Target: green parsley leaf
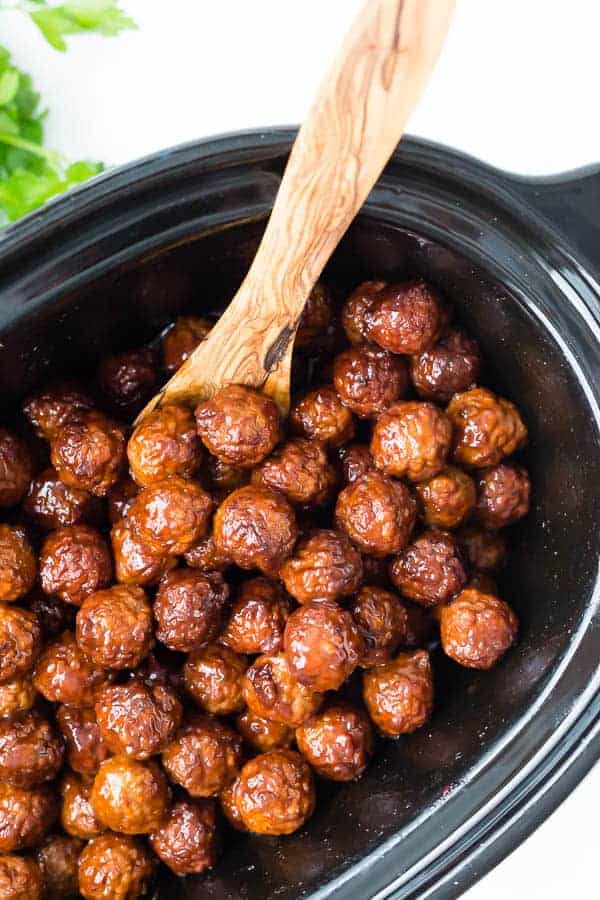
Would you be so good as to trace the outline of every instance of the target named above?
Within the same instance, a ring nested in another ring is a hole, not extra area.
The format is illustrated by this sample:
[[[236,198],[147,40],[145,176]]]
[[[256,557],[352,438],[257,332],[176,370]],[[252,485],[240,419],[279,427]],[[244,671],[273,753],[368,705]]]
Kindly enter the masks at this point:
[[[123,12],[117,0],[70,0],[70,2],[55,7],[45,3],[43,7],[29,12],[30,17],[40,30],[50,45],[61,51],[67,50],[64,36],[84,32],[93,32],[108,36],[115,36],[127,29],[136,28],[134,21]]]

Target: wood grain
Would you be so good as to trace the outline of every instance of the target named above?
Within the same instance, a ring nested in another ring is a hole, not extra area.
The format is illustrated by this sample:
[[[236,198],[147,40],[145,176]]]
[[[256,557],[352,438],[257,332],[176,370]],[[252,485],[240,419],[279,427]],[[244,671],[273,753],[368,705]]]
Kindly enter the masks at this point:
[[[225,384],[238,383],[261,388],[276,400],[283,412],[288,412],[292,347],[303,306],[322,270],[366,198],[401,137],[408,117],[419,99],[437,59],[450,22],[456,0],[370,0],[355,21],[332,68],[327,75],[294,144],[265,234],[245,280],[210,334],[139,416],[138,421],[159,404],[170,402],[194,403],[213,394]]]

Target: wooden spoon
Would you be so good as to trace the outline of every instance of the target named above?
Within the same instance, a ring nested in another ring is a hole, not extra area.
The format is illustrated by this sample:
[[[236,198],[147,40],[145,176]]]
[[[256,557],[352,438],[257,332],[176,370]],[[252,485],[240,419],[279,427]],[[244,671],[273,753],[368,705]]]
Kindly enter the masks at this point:
[[[370,0],[358,16],[320,90],[294,144],[266,231],[247,276],[230,304],[208,336],[137,418],[138,422],[157,406],[169,403],[192,404],[209,397],[226,384],[236,383],[261,388],[276,401],[284,415],[289,411],[290,377],[293,343],[304,305],[322,270],[366,198],[396,146],[433,69],[448,29],[456,0]]]

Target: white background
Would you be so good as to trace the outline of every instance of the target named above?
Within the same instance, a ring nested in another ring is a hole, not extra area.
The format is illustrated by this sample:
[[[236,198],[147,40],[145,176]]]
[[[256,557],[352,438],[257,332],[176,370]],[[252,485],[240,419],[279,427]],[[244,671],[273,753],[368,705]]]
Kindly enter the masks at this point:
[[[120,164],[168,145],[227,130],[300,121],[334,47],[363,0],[122,0],[141,28],[116,40],[75,37],[66,56],[47,48],[32,26],[15,13],[0,14],[1,42],[12,50],[17,63],[33,73],[50,111],[47,126],[49,143],[71,156]],[[454,26],[432,82],[409,128],[413,133],[451,144],[498,166],[521,173],[548,174],[600,160],[599,59],[600,5],[594,0],[460,0]],[[600,767],[591,775],[560,809],[520,848],[464,896],[474,900],[564,900],[565,896],[598,897],[597,849]]]

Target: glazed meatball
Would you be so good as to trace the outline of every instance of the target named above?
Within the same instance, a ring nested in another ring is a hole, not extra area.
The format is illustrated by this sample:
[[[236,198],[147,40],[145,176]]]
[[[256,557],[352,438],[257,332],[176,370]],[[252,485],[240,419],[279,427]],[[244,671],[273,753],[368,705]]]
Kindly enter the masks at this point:
[[[336,471],[329,462],[323,445],[318,442],[304,438],[294,438],[275,450],[253,473],[252,482],[283,493],[291,503],[307,509],[315,508],[324,505],[330,498],[336,483]]]
[[[28,711],[34,704],[37,694],[30,673],[27,673],[14,676],[6,681],[0,682],[0,717],[12,716],[17,713]]]
[[[267,719],[257,715],[247,708],[236,717],[236,728],[248,744],[256,751],[265,752],[274,749],[290,746],[294,738],[294,730],[287,725]]]
[[[219,507],[214,517],[214,538],[217,549],[242,569],[258,569],[266,575],[276,575],[282,563],[292,552],[297,536],[297,529],[294,512],[287,500],[279,493],[261,486],[250,485],[233,491]]]
[[[158,373],[154,351],[148,348],[142,348],[116,354],[108,357],[100,364],[97,375],[98,386],[111,407],[118,413],[129,416],[135,413],[150,399],[158,385]]]
[[[193,798],[209,797],[217,794],[231,783],[238,774],[242,758],[242,741],[240,736],[230,728],[217,720],[206,717],[196,716],[182,726],[175,739],[163,753],[162,757],[163,765],[171,779],[184,787]]]
[[[531,488],[529,476],[523,467],[509,462],[505,462],[481,471],[477,480],[477,499],[476,512],[478,520],[485,529],[493,530],[508,526],[526,515],[529,509]]]
[[[209,495],[198,484],[173,475],[141,491],[132,503],[128,513],[127,524],[138,538],[144,542],[153,553],[165,555],[176,555],[184,553],[206,534],[213,509],[213,504]]]
[[[459,328],[450,328],[435,345],[411,358],[411,374],[413,383],[418,394],[425,399],[441,403],[448,402],[455,393],[462,392],[473,386],[478,380],[481,368],[481,356],[478,344]]]
[[[90,795],[90,802],[95,813],[101,822],[111,830],[131,835],[148,833],[157,830],[167,811],[169,798],[169,791],[165,775],[155,762],[142,762],[122,756],[115,756],[102,763],[95,777]]]
[[[36,559],[24,529],[19,526],[0,524],[0,601],[14,601],[25,595],[33,586],[37,572]]]
[[[77,615],[76,626],[76,638],[80,648],[96,665],[112,669],[136,668],[153,646],[152,625],[152,611],[143,589],[124,585],[117,585],[105,590],[96,592],[85,600]]]
[[[0,508],[13,506],[20,502],[26,492],[33,473],[33,462],[31,454],[24,441],[7,429],[0,427]]]
[[[294,344],[295,348],[303,348],[310,347],[316,340],[327,332],[332,320],[332,313],[331,298],[328,290],[324,285],[317,283],[311,292],[305,304],[301,317]]]
[[[343,403],[360,418],[372,418],[377,416],[406,393],[409,381],[407,365],[404,360],[375,345],[367,344],[358,344],[335,357],[333,368],[333,384]]]
[[[163,750],[172,740],[180,724],[182,716],[182,706],[172,688],[158,685],[149,687],[137,677],[125,684],[108,684],[98,693],[95,704],[95,713],[102,740],[112,753],[131,757],[138,760],[145,760]]]
[[[142,586],[154,584],[161,579],[164,574],[177,565],[176,557],[159,553],[145,541],[133,533],[126,520],[115,525],[111,531],[111,540],[115,564],[115,572],[116,580],[125,585],[133,585]]]
[[[154,410],[135,429],[128,443],[127,452],[131,473],[137,484],[146,487],[161,481],[171,475],[178,475],[188,479],[195,474],[202,462],[202,446],[197,434],[194,417],[187,408],[171,405]]]
[[[246,764],[242,770],[236,792],[236,803],[243,822],[249,831],[261,834],[274,835],[290,834],[300,828],[313,813],[316,801],[314,784],[310,768],[299,753],[285,749],[280,749],[259,755]]]
[[[221,811],[228,822],[236,831],[244,832],[248,831],[242,820],[237,801],[237,790],[239,783],[239,776],[226,788],[220,792],[219,797]]]
[[[99,501],[86,491],[64,484],[59,478],[54,469],[49,468],[31,481],[28,491],[23,503],[23,509],[27,516],[42,530],[49,531],[86,522],[97,521],[100,516]]]
[[[372,720],[383,734],[393,736],[410,733],[423,725],[430,717],[433,705],[433,677],[428,653],[422,649],[398,654],[396,658],[385,664],[371,668],[364,673],[363,696],[367,709]]]
[[[439,293],[431,286],[419,279],[385,287],[372,300],[364,314],[365,332],[366,337],[388,351],[399,354],[418,354],[432,346],[438,338],[447,321],[447,314]]]
[[[333,386],[326,385],[309,392],[299,401],[294,404],[290,412],[289,423],[291,430],[298,435],[321,442],[328,447],[339,447],[351,441],[355,432],[355,421],[352,413],[341,401]]]
[[[318,692],[338,689],[354,670],[363,654],[364,649],[357,625],[351,614],[330,601],[308,603],[296,610],[289,618],[284,633],[285,656],[291,673],[300,683]]]
[[[374,740],[371,725],[365,713],[346,704],[337,703],[318,713],[296,730],[296,740],[300,751],[318,775],[336,781],[350,781],[358,779],[365,771],[374,750]]]
[[[81,853],[78,869],[79,875],[79,888],[81,895],[86,900],[134,900],[147,892],[153,877],[154,867],[150,852],[143,844],[133,838],[117,834],[105,834],[90,841]]]
[[[14,677],[28,672],[33,666],[41,648],[42,632],[37,616],[31,611],[0,603],[0,681],[5,681]]]
[[[397,402],[379,417],[374,429],[370,450],[377,467],[389,475],[397,477],[406,477],[412,481],[418,482],[430,478],[442,469],[449,451],[452,437],[452,428],[448,417],[437,407],[429,402]]]
[[[184,555],[184,559],[187,565],[192,568],[197,569],[204,573],[221,572],[228,568],[231,564],[231,560],[217,548],[212,533],[192,546]]]
[[[516,406],[506,399],[497,397],[489,390],[482,388],[475,388],[453,397],[446,411],[454,429],[453,458],[459,464],[476,468],[483,468],[496,465],[504,457],[513,453],[525,445],[527,438],[527,430]]]
[[[227,463],[246,468],[257,466],[273,449],[280,439],[280,421],[279,412],[274,401],[259,392],[243,386],[231,385],[220,390],[213,399],[200,402],[195,411],[198,434],[210,453]]]
[[[430,526],[445,528],[456,528],[467,520],[475,507],[476,497],[475,483],[469,475],[457,467],[448,465],[435,475],[428,479],[420,482],[416,486],[416,490],[420,503],[423,519]]]
[[[119,479],[125,460],[125,433],[123,427],[99,412],[91,411],[82,413],[77,417],[66,422],[51,440],[51,461],[61,480],[68,485],[85,490],[102,498]]]
[[[5,900],[40,900],[44,894],[44,885],[40,868],[36,861],[29,857],[9,854],[0,857],[0,899]]]
[[[130,478],[126,477],[113,486],[107,496],[108,511],[110,523],[115,525],[128,515],[129,510],[133,501],[140,491],[140,487]]]
[[[211,644],[189,655],[184,667],[184,682],[186,690],[200,707],[211,714],[225,715],[239,711],[244,705],[242,690],[242,680],[247,667],[247,660],[235,653],[227,647]]]
[[[294,728],[306,721],[321,706],[322,696],[302,684],[293,676],[284,653],[259,657],[247,670],[243,683],[244,698],[251,712],[260,717]]]
[[[300,603],[308,603],[314,600],[333,600],[350,595],[356,591],[362,579],[363,572],[361,556],[352,546],[346,535],[342,532],[326,529],[318,529],[308,534],[300,540],[293,555],[281,566],[280,575],[288,592]]]
[[[61,528],[51,533],[45,540],[40,555],[40,582],[43,590],[49,594],[55,594],[65,602],[80,606],[84,599],[93,592],[109,586],[112,580],[112,560],[109,547],[98,531],[87,525],[80,524]]]
[[[206,338],[215,323],[208,318],[189,316],[182,316],[177,319],[173,326],[165,335],[162,340],[162,348],[163,366],[168,374],[173,375],[191,355],[198,345]]]
[[[23,406],[23,413],[38,435],[50,442],[56,435],[68,422],[93,409],[94,404],[90,395],[80,387],[72,382],[62,382],[52,386],[28,399]]]
[[[224,611],[229,595],[229,590],[221,575],[214,572],[205,575],[195,569],[179,568],[165,575],[159,585],[154,604],[154,616],[157,624],[156,635],[157,639],[174,651],[189,652],[215,639],[222,628]]]
[[[0,782],[24,788],[31,788],[52,780],[56,775],[62,764],[64,750],[62,740],[50,723],[37,712],[30,711],[9,719],[0,719]]]
[[[364,585],[355,597],[350,608],[363,642],[363,652],[358,664],[365,668],[381,664],[388,661],[400,645],[405,644],[408,631],[408,616],[405,605],[391,592],[377,587]]]
[[[500,534],[482,530],[476,527],[471,526],[460,531],[457,536],[463,547],[472,570],[488,572],[498,570],[504,564],[507,552],[505,538]]]
[[[63,705],[58,708],[56,715],[57,723],[66,744],[67,760],[68,764],[74,771],[86,776],[94,776],[100,765],[109,755],[108,748],[103,740],[93,707],[80,707]]]
[[[339,527],[347,533],[354,544],[361,552],[377,557],[381,557],[398,552],[406,546],[414,526],[416,515],[416,503],[407,486],[374,469],[350,484],[339,494],[335,511],[336,520]]]
[[[102,833],[105,829],[92,807],[90,798],[93,782],[82,778],[82,777],[71,772],[64,776],[61,783],[61,803],[60,818],[63,829],[71,836],[87,840],[95,837]]]
[[[291,602],[278,583],[262,577],[258,577],[242,583],[226,625],[220,637],[220,642],[237,653],[244,654],[276,653],[282,648],[284,627],[291,610]]]
[[[444,603],[465,586],[468,577],[467,568],[460,544],[454,536],[448,532],[433,529],[425,532],[391,563],[390,574],[392,581],[405,597],[428,606]]]
[[[339,449],[339,460],[343,484],[347,485],[351,484],[375,468],[374,462],[369,450],[368,445],[362,444],[351,444],[347,446]]]
[[[50,787],[45,785],[31,790],[27,790],[2,782],[0,786],[0,854],[35,846],[39,844],[58,816],[58,804],[56,796]]]
[[[219,845],[217,831],[217,821],[214,801],[206,799],[194,801],[183,799],[173,804],[159,829],[152,833],[149,839],[151,847],[162,862],[177,875],[197,874],[213,867],[218,859]]]
[[[48,701],[76,706],[87,706],[94,703],[96,692],[106,681],[106,675],[103,669],[99,667],[86,657],[78,645],[72,632],[65,631],[61,636],[46,646],[36,664],[33,681],[36,688]]]
[[[377,294],[387,286],[385,281],[366,281],[356,287],[346,301],[342,309],[342,324],[347,337],[351,344],[359,344],[365,340],[366,332],[365,314]]]
[[[78,865],[79,857],[84,846],[82,841],[72,837],[56,834],[48,837],[36,852],[36,859],[42,873],[45,889],[45,895],[51,900],[64,900],[64,898],[79,896],[78,873]]]
[[[456,662],[466,667],[485,670],[492,668],[516,639],[519,621],[509,605],[493,594],[474,585],[469,585],[446,607],[441,608],[440,629],[442,647],[445,653]]]

